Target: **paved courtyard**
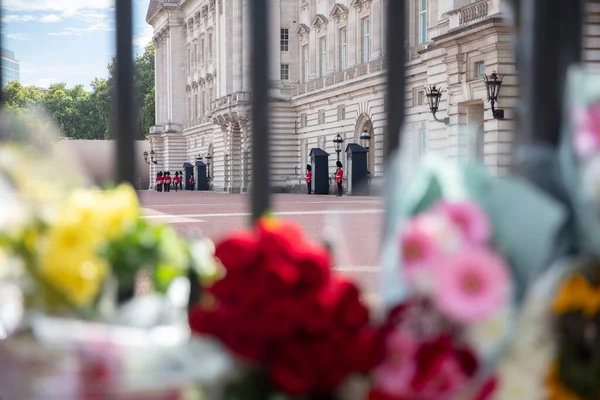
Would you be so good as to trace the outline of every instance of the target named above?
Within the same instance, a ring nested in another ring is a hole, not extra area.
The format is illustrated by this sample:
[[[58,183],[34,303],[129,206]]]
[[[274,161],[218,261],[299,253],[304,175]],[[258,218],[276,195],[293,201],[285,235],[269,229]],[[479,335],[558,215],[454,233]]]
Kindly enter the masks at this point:
[[[383,213],[383,204],[377,197],[345,197],[309,195],[281,194],[273,196],[273,211],[282,218],[294,221],[301,225],[311,238],[318,241],[326,239],[334,245],[336,269],[352,278],[370,294],[377,290],[379,269],[378,264],[381,224]],[[249,217],[250,196],[243,194],[229,194],[209,192],[181,192],[159,193],[147,190],[139,195],[147,218],[158,222],[169,223],[184,236],[205,235],[217,242],[232,229],[248,227]]]

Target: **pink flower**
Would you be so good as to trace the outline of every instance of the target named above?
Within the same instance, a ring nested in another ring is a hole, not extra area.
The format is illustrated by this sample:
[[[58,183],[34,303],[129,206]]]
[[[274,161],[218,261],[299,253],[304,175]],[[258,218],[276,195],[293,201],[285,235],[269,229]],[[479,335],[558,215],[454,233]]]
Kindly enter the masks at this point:
[[[441,249],[435,237],[426,229],[426,225],[422,223],[423,221],[420,217],[416,217],[409,222],[401,238],[401,248],[404,268],[409,279],[413,279],[415,275],[419,270],[428,269],[441,253]]]
[[[397,396],[405,395],[410,388],[412,380],[417,372],[415,358],[418,347],[418,342],[409,335],[397,329],[387,338],[386,347],[386,361],[373,372],[377,388],[388,395]]]
[[[472,244],[482,244],[487,242],[490,238],[490,225],[487,217],[485,213],[476,203],[466,201],[464,202],[441,202],[436,206],[435,211],[439,212],[451,221],[461,232],[465,241]]]
[[[586,109],[578,109],[573,112],[573,117],[575,125],[574,132],[574,146],[577,153],[581,156],[596,152],[600,149],[600,102],[596,102]]]
[[[458,254],[448,257],[445,267],[438,270],[438,286],[434,296],[437,307],[451,318],[462,323],[470,323],[484,319],[502,307],[508,302],[509,290],[509,274],[505,262],[492,252],[483,248],[469,248]]]

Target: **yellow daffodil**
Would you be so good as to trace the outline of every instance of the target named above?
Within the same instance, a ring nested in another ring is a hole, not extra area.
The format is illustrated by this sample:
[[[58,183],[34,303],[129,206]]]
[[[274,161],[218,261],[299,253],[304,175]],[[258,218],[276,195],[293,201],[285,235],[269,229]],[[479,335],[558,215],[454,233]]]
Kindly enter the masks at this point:
[[[139,205],[134,191],[128,186],[122,186],[112,191],[77,190],[72,193],[56,223],[50,228],[44,248],[40,255],[40,272],[44,280],[62,293],[77,307],[86,307],[95,299],[109,270],[109,265],[98,256],[99,246],[123,234],[128,227],[134,224],[139,214]]]
[[[555,314],[562,314],[574,311],[581,311],[587,316],[592,316],[596,314],[600,311],[600,287],[593,287],[582,275],[575,274],[562,285],[554,301],[552,309]]]
[[[126,185],[122,185],[111,191],[105,193],[106,198],[99,211],[103,218],[105,233],[109,239],[117,237],[134,224],[137,219],[140,215],[140,208],[137,196],[135,192],[131,186]]]

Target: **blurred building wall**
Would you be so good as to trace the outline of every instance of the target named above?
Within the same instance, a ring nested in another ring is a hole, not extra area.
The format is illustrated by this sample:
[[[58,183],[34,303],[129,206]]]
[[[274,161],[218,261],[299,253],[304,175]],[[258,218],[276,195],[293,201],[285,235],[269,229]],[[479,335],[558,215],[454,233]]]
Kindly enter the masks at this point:
[[[116,142],[113,140],[62,140],[56,145],[72,154],[82,168],[84,173],[95,183],[99,185],[104,185],[114,183],[116,163],[115,157],[116,149]],[[149,149],[148,141],[136,141],[136,183],[136,189],[147,190],[149,186],[148,164],[144,161],[143,153]]]

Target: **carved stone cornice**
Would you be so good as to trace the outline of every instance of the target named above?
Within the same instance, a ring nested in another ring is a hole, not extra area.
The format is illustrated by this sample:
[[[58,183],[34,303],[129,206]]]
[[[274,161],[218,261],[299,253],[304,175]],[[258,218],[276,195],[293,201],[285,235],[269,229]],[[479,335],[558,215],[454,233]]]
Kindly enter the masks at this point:
[[[330,13],[330,18],[334,19],[335,22],[338,23],[342,21],[346,21],[348,17],[349,11],[349,10],[345,5],[338,3],[333,6],[333,7]]]
[[[192,87],[190,87],[192,86],[188,84],[187,86],[186,84],[186,92],[189,92],[187,93],[191,92]]]
[[[310,25],[314,28],[316,28],[317,32],[321,32],[324,28],[326,30],[327,25],[328,21],[327,17],[321,14],[317,14],[312,20]]]
[[[310,27],[305,24],[299,23],[296,32],[297,36],[298,36],[302,39],[307,39],[310,32]]]
[[[366,9],[370,7],[372,0],[352,0],[350,4],[352,6],[356,7],[358,11],[359,12],[360,12],[364,9]]]
[[[193,81],[192,83],[192,87],[195,89],[199,88],[198,87],[198,83],[197,81]]]
[[[213,81],[213,74],[209,73],[207,73],[205,77],[207,83],[212,83]]]

